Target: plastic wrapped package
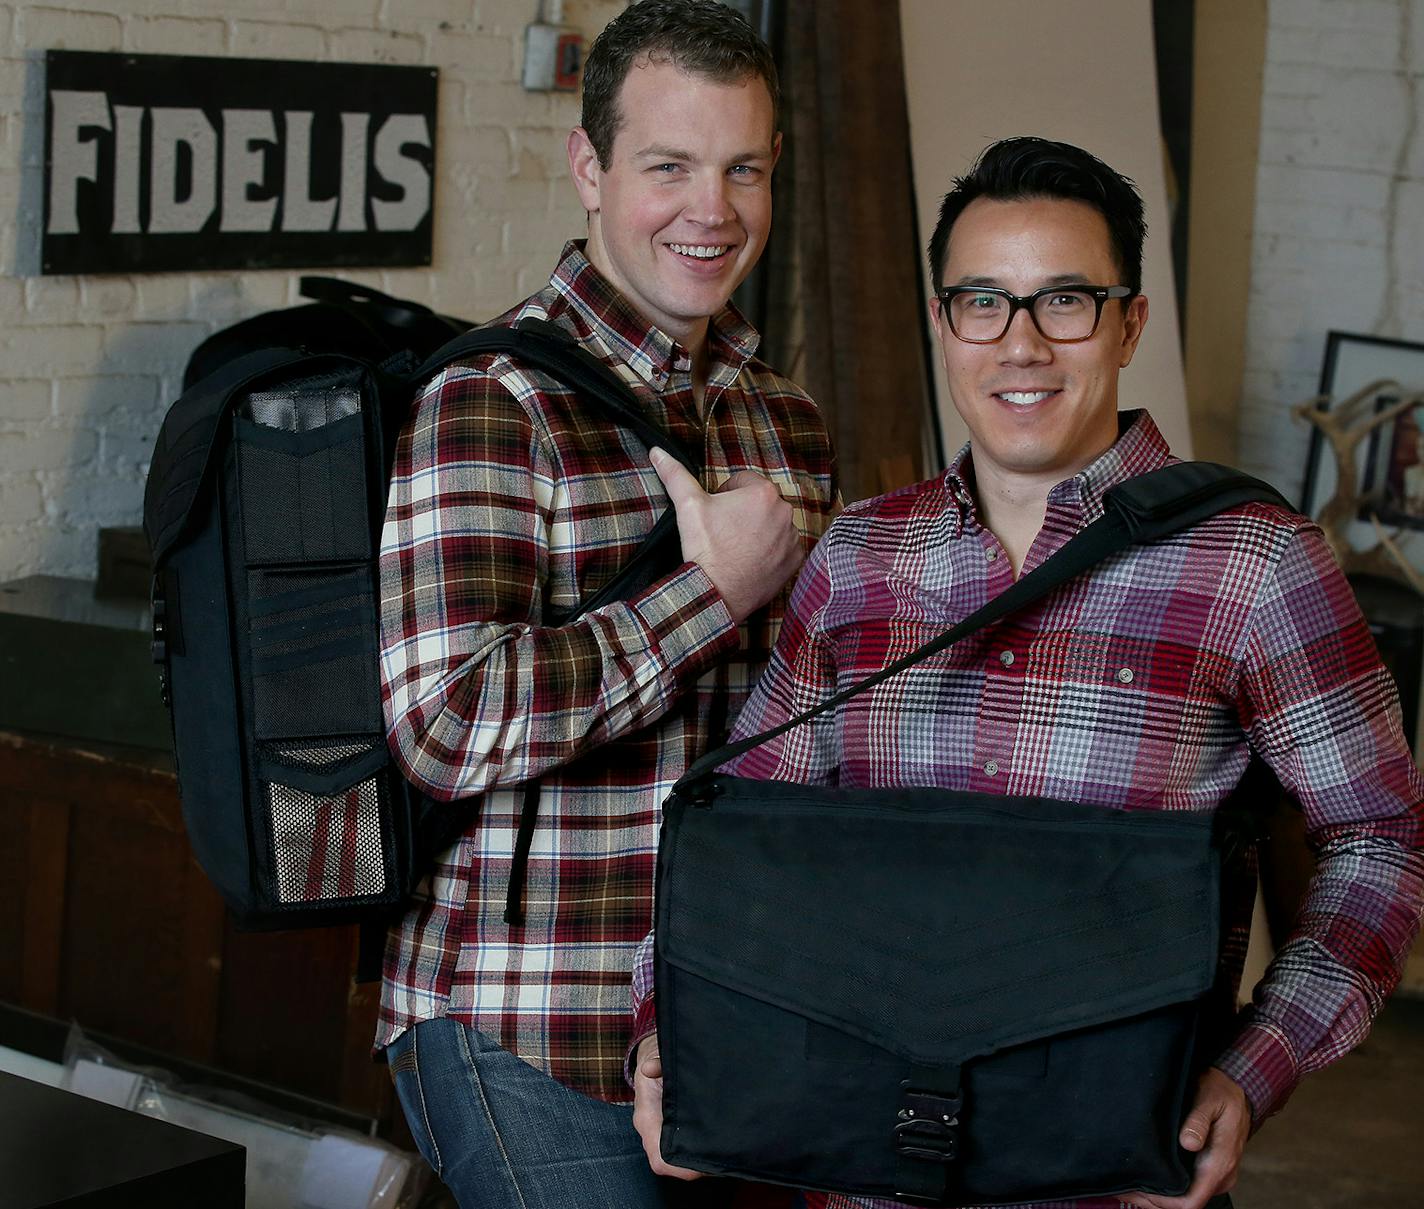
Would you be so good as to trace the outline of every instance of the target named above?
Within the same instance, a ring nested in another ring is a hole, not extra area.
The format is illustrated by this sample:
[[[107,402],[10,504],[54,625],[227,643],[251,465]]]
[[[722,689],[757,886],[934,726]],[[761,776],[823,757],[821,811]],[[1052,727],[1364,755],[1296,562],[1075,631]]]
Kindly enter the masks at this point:
[[[308,1119],[301,1119],[227,1090],[179,1083],[163,1070],[130,1066],[91,1042],[75,1027],[66,1046],[63,1085],[69,1090],[246,1147],[246,1209],[415,1209],[428,1180],[429,1170],[417,1156],[377,1139]]]

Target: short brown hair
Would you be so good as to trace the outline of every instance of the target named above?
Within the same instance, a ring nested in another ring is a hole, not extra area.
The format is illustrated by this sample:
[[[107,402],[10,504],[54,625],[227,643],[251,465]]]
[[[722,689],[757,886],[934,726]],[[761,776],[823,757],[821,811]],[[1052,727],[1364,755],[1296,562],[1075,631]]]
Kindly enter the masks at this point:
[[[581,124],[597,154],[600,168],[609,169],[614,138],[623,121],[617,99],[631,66],[642,57],[656,63],[671,62],[681,70],[728,84],[755,77],[765,81],[773,105],[773,130],[780,99],[775,62],[768,46],[740,13],[717,0],[639,0],[610,22],[594,41],[584,64]]]

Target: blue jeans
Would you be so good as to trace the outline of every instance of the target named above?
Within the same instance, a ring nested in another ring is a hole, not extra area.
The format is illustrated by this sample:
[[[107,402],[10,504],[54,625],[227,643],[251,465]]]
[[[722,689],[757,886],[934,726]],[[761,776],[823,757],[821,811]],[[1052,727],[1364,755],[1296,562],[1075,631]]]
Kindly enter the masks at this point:
[[[652,1174],[632,1121],[632,1105],[603,1103],[574,1092],[497,1045],[490,1037],[450,1019],[438,1018],[418,1023],[385,1050],[402,1107],[419,1150],[464,1209],[659,1209],[682,1204],[687,1193],[697,1200],[714,1189],[673,1188]]]

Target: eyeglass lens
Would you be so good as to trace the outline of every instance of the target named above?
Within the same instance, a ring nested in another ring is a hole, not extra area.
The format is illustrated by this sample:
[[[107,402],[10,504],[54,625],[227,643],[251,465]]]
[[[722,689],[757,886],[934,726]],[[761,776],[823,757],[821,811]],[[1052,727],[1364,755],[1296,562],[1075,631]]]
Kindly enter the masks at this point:
[[[1073,341],[1085,339],[1092,335],[1096,325],[1098,309],[1093,295],[1069,289],[1048,291],[1035,297],[1031,308],[1033,319],[1041,334],[1050,340]],[[996,341],[1007,331],[1014,306],[1008,298],[989,292],[968,291],[952,296],[948,302],[951,325],[956,335],[965,340],[988,342]]]

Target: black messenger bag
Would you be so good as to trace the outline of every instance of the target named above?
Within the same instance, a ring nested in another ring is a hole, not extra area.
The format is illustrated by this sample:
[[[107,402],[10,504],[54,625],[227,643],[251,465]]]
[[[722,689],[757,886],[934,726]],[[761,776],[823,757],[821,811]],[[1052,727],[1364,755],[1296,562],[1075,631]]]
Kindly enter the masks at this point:
[[[679,781],[665,806],[657,889],[656,1002],[664,1081],[662,1155],[669,1164],[776,1183],[943,1205],[975,1205],[1144,1191],[1179,1196],[1190,1184],[1194,1159],[1176,1141],[1200,1070],[1213,1055],[1197,1048],[1218,959],[1219,859],[1211,816],[1118,810],[1062,801],[929,789],[833,789],[716,775],[720,764],[825,711],[1051,590],[1128,545],[1166,536],[1230,506],[1253,500],[1285,503],[1268,485],[1210,463],[1182,463],[1122,484],[1106,495],[1106,515],[977,613],[910,655],[782,726],[707,754]]]

